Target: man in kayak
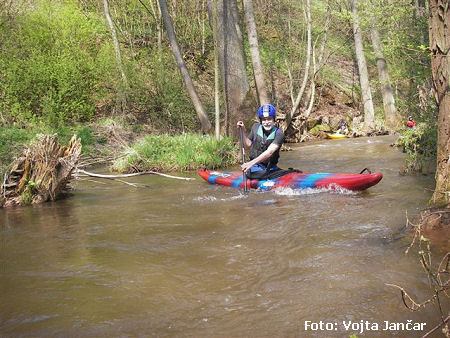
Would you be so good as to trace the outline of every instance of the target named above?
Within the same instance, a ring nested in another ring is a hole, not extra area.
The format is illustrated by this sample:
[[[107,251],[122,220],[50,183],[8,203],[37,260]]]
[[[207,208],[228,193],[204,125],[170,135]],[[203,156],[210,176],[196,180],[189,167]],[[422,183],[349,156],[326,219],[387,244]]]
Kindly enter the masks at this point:
[[[348,128],[346,121],[343,119],[341,119],[338,125],[338,131],[337,129],[336,133],[344,135],[348,134],[349,131]]]
[[[242,128],[243,136],[243,141],[246,147],[250,148],[250,161],[242,164],[241,167],[246,174],[248,178],[263,178],[275,171],[280,170],[277,166],[280,148],[284,141],[284,134],[282,130],[275,125],[276,111],[275,107],[271,104],[265,104],[258,109],[257,114],[260,123],[254,123],[248,136],[246,135],[243,121],[237,121],[237,127]]]

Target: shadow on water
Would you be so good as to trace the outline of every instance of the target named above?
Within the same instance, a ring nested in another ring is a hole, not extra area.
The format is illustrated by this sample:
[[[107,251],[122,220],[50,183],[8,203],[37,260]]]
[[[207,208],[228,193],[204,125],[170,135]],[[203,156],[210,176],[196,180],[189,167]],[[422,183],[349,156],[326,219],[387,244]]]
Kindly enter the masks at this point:
[[[401,228],[406,222],[405,214],[416,215],[429,197],[433,177],[409,177],[397,175],[404,156],[388,145],[394,140],[388,137],[321,142],[293,146],[294,150],[282,154],[281,166],[298,168],[312,172],[358,172],[364,167],[383,172],[384,178],[378,185],[362,193],[313,191],[242,192],[235,189],[209,185],[200,179],[188,183],[153,176],[137,177],[129,181],[148,185],[144,190],[117,184],[102,185],[87,181],[79,182],[72,198],[38,207],[0,210],[0,286],[2,293],[0,308],[0,336],[176,336],[346,336],[357,332],[344,330],[343,321],[368,321],[381,324],[386,320],[398,322],[409,320],[426,322],[430,328],[436,321],[435,312],[410,313],[404,309],[399,293],[384,284],[391,283],[402,284],[423,300],[429,293],[426,279],[417,262],[417,256],[403,254],[410,240]],[[337,331],[305,331],[304,324],[306,320],[337,323]],[[421,332],[388,332],[402,336],[420,336]],[[386,336],[386,332],[376,331],[370,336]]]

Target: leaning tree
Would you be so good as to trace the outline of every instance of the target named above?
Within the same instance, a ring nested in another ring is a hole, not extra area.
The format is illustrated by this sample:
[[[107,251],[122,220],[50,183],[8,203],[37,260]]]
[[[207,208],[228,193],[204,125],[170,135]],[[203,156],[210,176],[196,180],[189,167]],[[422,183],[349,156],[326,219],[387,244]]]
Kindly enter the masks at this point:
[[[436,187],[432,199],[435,204],[448,204],[450,200],[449,196],[450,190],[450,158],[450,88],[449,84],[450,78],[450,62],[449,58],[450,42],[450,33],[449,29],[450,21],[450,12],[448,0],[429,0],[429,7],[430,12],[429,25],[432,74],[436,100],[438,107],[438,123],[437,156]]]

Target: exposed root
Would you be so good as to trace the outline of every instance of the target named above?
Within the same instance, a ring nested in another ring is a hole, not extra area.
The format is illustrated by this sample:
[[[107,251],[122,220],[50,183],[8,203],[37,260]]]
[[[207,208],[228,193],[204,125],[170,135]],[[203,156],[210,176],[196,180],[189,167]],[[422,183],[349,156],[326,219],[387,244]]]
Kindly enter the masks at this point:
[[[446,253],[438,265],[432,264],[432,257],[430,247],[430,238],[432,243],[439,243],[438,239],[441,238],[448,244],[450,231],[450,208],[444,209],[429,209],[421,213],[421,218],[417,224],[413,224],[407,217],[407,226],[414,228],[414,237],[406,253],[416,244],[418,245],[420,262],[428,277],[430,289],[432,295],[427,299],[422,302],[418,302],[412,298],[403,287],[392,284],[385,284],[400,290],[403,303],[410,311],[417,311],[430,304],[434,304],[440,313],[439,324],[425,334],[423,337],[427,337],[440,328],[445,337],[450,337],[449,324],[450,316],[447,308],[445,309],[445,302],[442,302],[442,298],[450,298],[450,252]]]
[[[68,190],[68,185],[78,161],[81,153],[81,144],[80,140],[73,136],[67,147],[60,146],[57,141],[56,135],[41,135],[35,143],[25,150],[21,156],[12,163],[10,173],[6,174],[0,190],[2,198],[0,201],[0,206],[7,207],[20,205],[35,204],[55,200],[62,194]]]

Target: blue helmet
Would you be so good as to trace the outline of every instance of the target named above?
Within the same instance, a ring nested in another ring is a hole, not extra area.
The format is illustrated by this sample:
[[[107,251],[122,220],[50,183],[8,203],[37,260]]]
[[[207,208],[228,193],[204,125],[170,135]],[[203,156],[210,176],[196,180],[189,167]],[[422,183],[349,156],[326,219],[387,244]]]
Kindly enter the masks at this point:
[[[275,121],[276,113],[276,108],[271,104],[265,104],[258,108],[257,114],[259,119],[270,117],[274,119]]]

